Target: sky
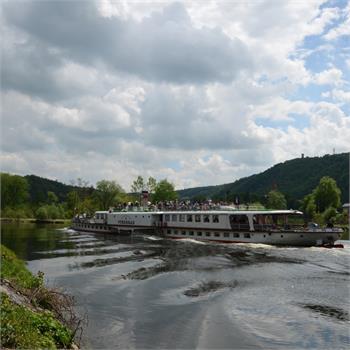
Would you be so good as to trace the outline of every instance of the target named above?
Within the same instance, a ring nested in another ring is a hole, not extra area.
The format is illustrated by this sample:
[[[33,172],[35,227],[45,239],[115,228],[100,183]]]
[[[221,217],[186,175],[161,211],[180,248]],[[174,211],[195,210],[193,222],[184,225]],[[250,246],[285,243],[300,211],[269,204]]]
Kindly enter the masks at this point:
[[[156,1],[5,1],[1,1],[1,171],[24,175],[33,174],[67,183],[80,177],[92,185],[103,179],[117,181],[127,192],[138,175],[170,180],[177,189],[226,183],[263,171],[277,163],[305,155],[310,157],[350,151],[350,3],[346,1],[301,0],[287,1]]]

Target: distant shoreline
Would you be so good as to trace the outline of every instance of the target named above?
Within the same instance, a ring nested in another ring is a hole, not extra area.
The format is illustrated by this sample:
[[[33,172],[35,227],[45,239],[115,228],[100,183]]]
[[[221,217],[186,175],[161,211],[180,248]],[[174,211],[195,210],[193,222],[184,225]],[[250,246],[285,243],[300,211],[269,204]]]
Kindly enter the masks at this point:
[[[41,220],[43,219],[27,218],[0,218],[0,221],[3,222],[13,222],[32,223],[39,223],[54,224],[69,223],[72,221],[69,219],[47,219]]]

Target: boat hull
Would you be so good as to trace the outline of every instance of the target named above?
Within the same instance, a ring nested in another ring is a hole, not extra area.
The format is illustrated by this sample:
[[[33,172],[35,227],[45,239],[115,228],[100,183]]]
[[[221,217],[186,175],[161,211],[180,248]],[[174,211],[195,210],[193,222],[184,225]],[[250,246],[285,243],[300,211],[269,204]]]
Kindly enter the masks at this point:
[[[339,232],[328,232],[324,231],[320,232],[309,232],[305,231],[295,232],[286,232],[282,231],[278,232],[220,232],[212,231],[181,230],[183,231],[177,230],[166,229],[163,236],[174,239],[194,239],[202,241],[208,241],[224,243],[247,243],[262,244],[282,246],[299,246],[303,247],[316,246],[321,246],[327,244],[333,244],[336,240],[340,239],[341,233]]]

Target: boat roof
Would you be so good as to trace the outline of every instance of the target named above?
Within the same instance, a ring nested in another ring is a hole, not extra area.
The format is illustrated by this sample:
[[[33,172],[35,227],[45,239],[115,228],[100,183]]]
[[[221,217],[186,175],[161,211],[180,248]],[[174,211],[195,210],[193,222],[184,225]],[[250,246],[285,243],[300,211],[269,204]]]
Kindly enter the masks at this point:
[[[168,214],[214,214],[218,215],[222,214],[245,215],[253,214],[258,215],[300,215],[304,214],[300,211],[294,210],[290,209],[292,210],[200,210],[178,211],[162,211],[157,213]]]
[[[191,215],[200,214],[207,215],[211,214],[212,215],[223,215],[221,214],[230,215],[300,215],[304,214],[300,211],[291,209],[289,210],[172,210],[166,211],[168,210],[158,211],[141,211],[143,210],[135,211],[124,211],[112,212],[112,214],[144,214],[142,215],[149,214],[182,214],[187,215],[185,214]],[[107,212],[95,212],[98,213],[109,213]]]

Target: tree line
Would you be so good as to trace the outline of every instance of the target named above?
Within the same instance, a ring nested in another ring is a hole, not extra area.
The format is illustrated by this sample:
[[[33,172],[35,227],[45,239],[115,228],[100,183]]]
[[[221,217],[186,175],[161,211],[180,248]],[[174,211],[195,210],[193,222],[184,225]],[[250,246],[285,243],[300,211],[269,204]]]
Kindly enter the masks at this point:
[[[71,181],[70,191],[63,195],[62,192],[47,191],[45,195],[41,191],[39,196],[32,191],[31,182],[25,177],[5,173],[1,173],[1,218],[36,218],[41,220],[54,219],[70,219],[77,213],[87,213],[91,214],[98,210],[107,210],[112,207],[116,207],[127,203],[140,201],[140,192],[144,190],[148,191],[150,195],[149,200],[155,202],[169,200],[175,200],[177,196],[174,185],[166,179],[158,181],[151,177],[146,181],[140,176],[134,181],[131,187],[131,193],[127,193],[116,181],[104,180],[97,182],[96,187],[89,186],[88,182],[80,178],[76,180]],[[38,181],[34,181],[34,185],[37,190],[39,188]],[[62,184],[57,183],[56,188],[60,188]]]
[[[131,192],[127,193],[116,181],[102,180],[96,183],[96,187],[88,186],[88,182],[79,178],[71,183],[70,191],[62,198],[52,191],[47,191],[46,196],[37,202],[30,201],[30,185],[25,177],[5,173],[1,173],[1,218],[36,218],[40,220],[70,218],[79,213],[87,213],[91,214],[98,210],[107,210],[112,207],[117,207],[121,208],[130,202],[136,203],[142,200],[142,192],[146,190],[150,202],[155,203],[178,200],[178,195],[173,184],[166,179],[158,181],[152,177],[145,179],[140,175],[134,180],[131,186]],[[346,223],[347,218],[341,209],[341,191],[333,178],[326,176],[321,178],[317,186],[299,202],[298,208],[304,212],[305,220],[323,223]],[[264,196],[262,201],[246,201],[245,205],[270,209],[287,209],[287,201],[285,195],[276,189],[272,189]],[[227,203],[227,198],[222,197],[215,200]],[[210,198],[197,198],[193,201],[204,201]],[[235,200],[239,201],[237,195]]]

